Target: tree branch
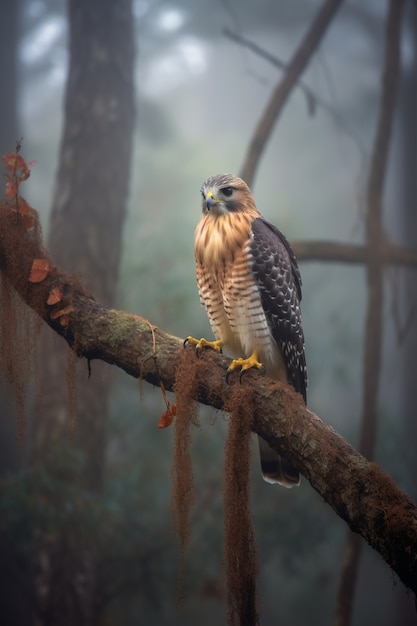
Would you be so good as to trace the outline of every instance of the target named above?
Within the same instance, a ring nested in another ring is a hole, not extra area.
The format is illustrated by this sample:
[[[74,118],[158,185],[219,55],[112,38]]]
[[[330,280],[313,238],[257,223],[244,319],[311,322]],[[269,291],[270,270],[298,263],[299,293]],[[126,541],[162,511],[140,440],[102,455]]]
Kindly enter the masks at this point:
[[[336,125],[342,129],[354,142],[357,146],[361,154],[365,154],[363,148],[359,139],[340,114],[331,106],[326,102],[303,81],[299,79],[295,81],[294,86],[298,87],[305,96],[308,113],[313,116],[318,106],[330,116]],[[225,27],[223,30],[224,35],[232,41],[245,47],[261,58],[265,60],[275,67],[283,71],[288,71],[288,64],[282,61],[252,41]]]
[[[369,247],[366,245],[327,241],[307,241],[292,241],[291,244],[298,261],[317,261],[336,262],[354,264],[368,264],[370,255]],[[387,241],[378,251],[379,255],[379,263],[382,265],[388,265],[417,266],[417,252],[413,249],[397,245]]]
[[[289,64],[285,75],[273,92],[269,102],[256,128],[248,149],[240,175],[252,187],[259,160],[270,136],[273,127],[276,122],[291,91],[313,55],[334,15],[341,4],[343,0],[325,0],[324,4],[313,21],[308,31]]]
[[[16,290],[24,301],[50,326],[65,339],[78,356],[88,359],[99,359],[119,367],[130,375],[156,385],[162,381],[166,389],[173,391],[177,366],[184,358],[196,374],[195,399],[221,410],[229,403],[235,379],[227,386],[224,374],[231,360],[208,350],[198,359],[193,348],[184,349],[181,340],[162,331],[143,318],[104,307],[71,276],[57,269],[39,283],[28,282],[33,260],[48,256],[34,229],[28,230],[17,216],[14,207],[4,202],[0,207],[0,270],[3,276]],[[305,406],[301,397],[288,386],[277,383],[250,371],[245,378],[245,385],[253,395],[253,430],[264,438],[276,449],[283,450],[316,490],[354,532],[360,533],[373,548],[378,551],[407,587],[417,593],[417,507],[377,465],[366,460],[329,426]],[[53,314],[56,307],[73,306],[68,325],[62,327]],[[51,306],[46,303],[52,288],[58,283],[64,296],[60,303]]]
[[[223,28],[223,34],[230,40],[247,48],[268,62],[275,67],[283,71],[288,71],[288,64],[280,60],[279,58],[265,50],[255,43],[228,28]],[[305,95],[309,112],[312,108],[314,110],[317,103],[321,102],[320,100],[309,86],[302,80],[298,79],[295,84]]]

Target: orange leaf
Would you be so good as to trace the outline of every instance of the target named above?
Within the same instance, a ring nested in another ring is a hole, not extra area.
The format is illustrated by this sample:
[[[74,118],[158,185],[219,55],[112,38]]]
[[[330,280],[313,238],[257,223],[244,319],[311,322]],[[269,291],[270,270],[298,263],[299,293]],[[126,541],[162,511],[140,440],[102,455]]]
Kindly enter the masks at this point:
[[[69,323],[70,320],[69,315],[63,315],[59,318],[59,322],[61,326],[65,328],[68,327]]]
[[[21,148],[19,143],[15,152],[4,155],[2,158],[5,165],[6,169],[12,172],[14,178],[16,178],[20,181],[24,181],[28,179],[30,175],[30,168],[37,163],[32,160],[28,165],[25,160],[17,151]]]
[[[161,429],[169,427],[171,425],[176,414],[176,405],[172,403],[163,414],[160,419],[158,423],[158,428],[162,428]]]
[[[47,302],[48,305],[52,305],[56,304],[62,300],[63,296],[62,292],[60,291],[59,287],[55,286],[51,290],[48,297]]]
[[[12,171],[15,170],[16,166],[16,162],[17,156],[16,152],[12,152],[14,153],[9,153],[2,156],[3,161],[6,168],[7,169]]]
[[[6,182],[5,193],[6,197],[10,198],[14,198],[17,194],[17,186],[15,182]]]
[[[21,172],[19,177],[21,181],[23,181],[27,180],[30,176],[30,170],[26,165],[24,169],[22,167]]]
[[[55,269],[52,265],[48,259],[34,259],[32,265],[31,271],[27,282],[37,283],[42,282],[47,276],[49,274],[55,271]]]
[[[28,168],[27,164],[26,164],[25,160],[21,155],[16,153],[15,157],[15,161],[14,165],[15,169],[27,170]]]
[[[30,215],[31,208],[25,199],[21,197],[19,197],[18,202],[18,208],[19,212],[23,215]]]
[[[53,320],[57,319],[63,316],[68,316],[73,310],[74,312],[74,307],[70,305],[65,306],[61,309],[54,311],[51,312],[50,317]],[[64,325],[68,325],[66,324],[61,324]]]

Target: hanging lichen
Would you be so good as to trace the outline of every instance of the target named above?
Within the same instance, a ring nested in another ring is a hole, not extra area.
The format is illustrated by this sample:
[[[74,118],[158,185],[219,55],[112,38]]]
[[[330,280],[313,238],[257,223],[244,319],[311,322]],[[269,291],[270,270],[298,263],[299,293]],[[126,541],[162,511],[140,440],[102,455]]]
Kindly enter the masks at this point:
[[[224,557],[225,563],[229,621],[230,626],[255,626],[259,623],[257,594],[258,560],[256,541],[250,511],[250,444],[253,415],[253,404],[250,390],[237,383],[233,386],[231,396],[225,408],[230,411],[229,429],[225,447],[224,519],[225,536]]]
[[[176,399],[176,409],[174,445],[174,455],[172,471],[172,478],[173,486],[171,504],[173,515],[178,531],[181,551],[180,560],[178,592],[177,597],[179,603],[183,600],[183,577],[186,551],[191,533],[190,516],[190,509],[194,499],[194,485],[190,449],[191,437],[190,428],[192,424],[198,424],[197,417],[198,405],[195,398],[198,383],[197,374],[197,360],[191,351],[184,352],[176,372],[176,380],[174,388]]]
[[[250,511],[250,444],[253,409],[251,392],[238,383],[231,386],[231,392],[225,400],[225,409],[231,414],[225,450],[224,503],[224,526],[225,532],[224,555],[228,608],[228,621],[231,626],[256,626],[258,621],[257,584],[258,570],[257,551]],[[181,357],[177,371],[175,389],[176,396],[175,447],[173,469],[173,488],[172,507],[179,534],[181,553],[179,596],[182,600],[183,590],[183,574],[186,550],[191,533],[190,510],[194,497],[193,477],[190,450],[191,436],[190,425],[197,422],[197,406],[196,399],[199,381],[204,379],[206,368],[202,359],[198,359],[192,350],[186,350]]]

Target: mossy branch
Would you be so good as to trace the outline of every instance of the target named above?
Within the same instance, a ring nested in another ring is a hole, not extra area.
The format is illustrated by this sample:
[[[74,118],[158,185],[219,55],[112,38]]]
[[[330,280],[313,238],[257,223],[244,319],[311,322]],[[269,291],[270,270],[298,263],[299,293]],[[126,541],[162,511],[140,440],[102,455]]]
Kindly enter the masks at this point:
[[[156,385],[162,381],[166,390],[173,390],[178,366],[186,360],[187,366],[196,368],[198,383],[195,387],[195,400],[219,409],[229,406],[234,386],[239,384],[238,377],[231,377],[230,384],[226,384],[225,373],[230,360],[207,349],[198,359],[192,347],[184,348],[182,340],[159,329],[144,318],[105,307],[89,294],[75,277],[56,268],[38,283],[28,282],[34,258],[48,259],[37,227],[28,229],[8,202],[0,206],[0,268],[3,278],[13,286],[26,304],[67,341],[76,354],[89,360],[99,359],[119,367],[130,375]],[[379,553],[407,587],[417,593],[417,507],[376,464],[368,461],[356,451],[337,433],[304,405],[302,398],[289,387],[272,381],[254,372],[248,372],[243,384],[251,390],[254,408],[252,429],[278,450],[285,450],[285,454],[323,498],[350,527],[353,531],[358,533]],[[52,312],[63,306],[72,307],[68,323],[62,325]],[[64,299],[52,306],[47,304],[49,294],[58,283]]]

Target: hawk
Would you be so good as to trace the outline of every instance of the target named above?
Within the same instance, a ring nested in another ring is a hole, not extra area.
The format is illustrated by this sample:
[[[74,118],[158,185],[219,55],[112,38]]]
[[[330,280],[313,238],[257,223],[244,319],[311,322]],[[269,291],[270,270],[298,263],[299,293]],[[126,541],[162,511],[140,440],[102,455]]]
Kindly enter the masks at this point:
[[[206,309],[216,341],[189,337],[185,340],[195,345],[198,350],[207,346],[220,351],[225,346],[235,355],[243,355],[231,362],[226,376],[237,369],[242,373],[251,368],[261,369],[273,379],[290,384],[306,399],[307,375],[300,305],[301,297],[301,277],[295,256],[288,241],[281,231],[260,215],[248,185],[241,179],[227,173],[208,178],[201,187],[203,213],[195,231],[194,245],[197,283],[201,302]],[[259,443],[262,475],[266,481],[290,487],[299,484],[299,471],[260,438]]]

